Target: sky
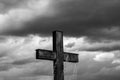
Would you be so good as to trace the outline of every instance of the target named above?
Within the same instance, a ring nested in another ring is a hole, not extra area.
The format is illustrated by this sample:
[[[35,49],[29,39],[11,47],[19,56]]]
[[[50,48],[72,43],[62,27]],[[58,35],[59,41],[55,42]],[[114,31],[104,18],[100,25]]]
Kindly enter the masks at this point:
[[[75,53],[79,54],[79,63],[73,64],[75,63],[69,63],[65,62],[64,64],[65,80],[120,80],[120,38],[120,23],[119,25],[120,19],[120,0],[0,0],[0,80],[53,80],[53,61],[37,60],[35,58],[35,49],[41,49],[52,50],[52,31],[59,30],[64,32],[64,51],[67,52]]]

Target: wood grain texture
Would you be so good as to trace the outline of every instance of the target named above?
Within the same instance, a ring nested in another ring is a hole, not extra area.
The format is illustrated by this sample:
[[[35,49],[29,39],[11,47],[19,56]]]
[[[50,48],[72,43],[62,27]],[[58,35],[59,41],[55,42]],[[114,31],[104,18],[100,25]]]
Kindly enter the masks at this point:
[[[64,80],[64,68],[63,63],[64,59],[63,52],[63,33],[58,31],[54,31],[53,34],[53,52],[55,52],[56,58],[54,61],[54,80]]]
[[[65,52],[64,53],[63,46],[63,32],[59,31],[54,31],[53,34],[53,51],[48,50],[38,49],[36,51],[36,59],[51,60],[53,61],[53,64],[54,68],[53,66],[54,70],[54,80],[64,80],[64,61],[67,62],[71,62],[75,63],[79,61],[78,58],[78,54],[71,53]]]
[[[37,49],[36,52],[36,59],[50,60],[52,60],[52,61],[56,59],[56,57],[55,52],[49,50]],[[68,62],[77,63],[78,61],[78,54],[66,52],[63,52],[64,58],[64,62]]]

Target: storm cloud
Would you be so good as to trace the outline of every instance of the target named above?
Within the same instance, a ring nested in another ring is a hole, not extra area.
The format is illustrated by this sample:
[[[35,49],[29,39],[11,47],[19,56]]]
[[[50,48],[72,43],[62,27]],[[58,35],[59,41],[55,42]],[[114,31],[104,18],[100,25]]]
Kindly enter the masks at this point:
[[[20,25],[23,26],[16,30],[9,30],[9,29],[3,34],[21,35],[26,35],[30,33],[34,33],[46,35],[49,35],[51,31],[56,30],[61,30],[65,32],[65,35],[70,36],[87,36],[95,38],[96,37],[99,35],[99,38],[114,38],[120,39],[118,38],[120,35],[118,35],[120,30],[119,29],[119,25],[120,15],[119,17],[120,9],[119,11],[120,5],[119,7],[120,1],[118,0],[74,0],[49,0],[52,4],[53,5],[51,8],[52,10],[54,7],[54,11],[51,11],[55,13],[55,14],[51,16],[43,16],[42,18],[38,16],[36,17],[38,18],[31,19],[24,23],[23,24],[25,25]],[[46,13],[50,12],[50,8],[49,10],[47,8],[47,12],[44,13]],[[40,11],[44,9],[39,9]],[[19,25],[20,24],[16,25],[15,26],[19,26]],[[26,14],[25,12],[24,14]],[[12,25],[14,26],[14,24]],[[112,31],[114,32],[111,32]]]
[[[100,80],[104,79],[108,80],[119,80],[120,68],[120,30],[120,26],[119,22],[120,18],[119,14],[120,14],[120,0],[0,0],[0,80],[53,80],[53,68],[52,61],[48,61],[38,60],[35,59],[35,49],[43,49],[52,50],[52,31],[59,30],[64,32],[64,51],[67,52],[75,53],[79,54],[79,63],[75,64],[69,63],[64,63],[65,79],[66,80],[74,79],[79,80]]]

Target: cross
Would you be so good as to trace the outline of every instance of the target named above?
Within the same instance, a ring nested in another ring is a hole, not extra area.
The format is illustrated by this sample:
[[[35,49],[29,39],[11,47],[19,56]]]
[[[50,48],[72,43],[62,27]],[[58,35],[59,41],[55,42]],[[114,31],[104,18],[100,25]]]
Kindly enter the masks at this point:
[[[78,54],[71,53],[65,52],[63,50],[63,32],[61,31],[53,31],[53,51],[47,50],[37,49],[36,52],[36,59],[50,60],[53,61],[54,67],[53,66],[54,70],[54,80],[64,80],[64,60],[66,62],[70,62],[77,63],[78,61]]]

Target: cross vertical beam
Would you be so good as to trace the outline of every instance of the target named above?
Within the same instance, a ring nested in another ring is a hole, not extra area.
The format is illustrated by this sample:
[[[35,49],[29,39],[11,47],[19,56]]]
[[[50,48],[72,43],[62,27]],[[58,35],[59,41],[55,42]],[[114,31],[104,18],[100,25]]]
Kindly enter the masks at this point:
[[[63,48],[63,33],[59,31],[54,31],[53,34],[53,52],[55,53],[56,59],[54,61],[54,80],[64,80],[64,68],[63,63],[64,65],[63,60],[64,62]]]

